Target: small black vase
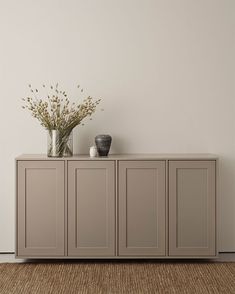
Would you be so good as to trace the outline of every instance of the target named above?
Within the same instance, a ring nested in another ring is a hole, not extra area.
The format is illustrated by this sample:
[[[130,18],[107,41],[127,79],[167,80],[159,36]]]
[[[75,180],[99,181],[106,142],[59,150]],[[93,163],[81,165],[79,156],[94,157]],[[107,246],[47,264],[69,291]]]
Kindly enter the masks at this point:
[[[112,140],[112,137],[109,135],[98,135],[95,137],[95,141],[97,148],[97,149],[99,156],[108,156],[108,155],[110,148]]]

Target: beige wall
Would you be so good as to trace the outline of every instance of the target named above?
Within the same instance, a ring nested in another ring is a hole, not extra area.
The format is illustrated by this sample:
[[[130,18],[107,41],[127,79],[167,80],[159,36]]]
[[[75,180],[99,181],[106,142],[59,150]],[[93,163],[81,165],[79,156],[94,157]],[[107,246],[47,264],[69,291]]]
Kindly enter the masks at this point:
[[[36,121],[20,108],[21,103],[20,98],[28,95],[27,83],[31,83],[38,87],[44,82],[59,82],[74,98],[76,82],[80,82],[90,95],[103,97],[104,112],[97,112],[93,120],[75,131],[75,151],[84,153],[92,143],[94,136],[99,133],[109,133],[114,137],[112,152],[212,152],[221,155],[220,249],[224,251],[235,251],[235,81],[235,0],[61,0],[24,0],[18,1],[0,0],[0,128],[1,132],[0,141],[1,162],[0,169],[0,251],[14,251],[14,157],[21,153],[40,153],[46,151],[46,133]]]

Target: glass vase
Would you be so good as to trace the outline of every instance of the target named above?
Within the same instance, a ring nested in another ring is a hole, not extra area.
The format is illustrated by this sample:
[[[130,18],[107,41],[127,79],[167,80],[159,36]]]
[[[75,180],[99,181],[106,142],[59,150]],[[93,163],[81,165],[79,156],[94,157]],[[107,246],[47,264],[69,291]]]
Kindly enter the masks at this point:
[[[48,130],[47,143],[47,156],[50,157],[65,157],[72,156],[73,154],[73,140],[72,131],[60,130]]]

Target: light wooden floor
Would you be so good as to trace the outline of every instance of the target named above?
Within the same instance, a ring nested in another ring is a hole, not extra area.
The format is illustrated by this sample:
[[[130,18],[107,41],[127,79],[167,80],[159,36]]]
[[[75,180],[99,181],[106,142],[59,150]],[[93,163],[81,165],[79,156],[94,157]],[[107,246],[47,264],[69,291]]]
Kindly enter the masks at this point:
[[[19,259],[15,259],[14,253],[0,253],[0,263],[10,263],[19,262],[17,263],[28,261],[26,262],[31,262],[36,260],[30,260]],[[219,258],[215,259],[212,259],[212,261],[221,262],[235,262],[235,252],[233,253],[221,253],[219,254]],[[40,262],[40,260],[38,260],[36,261]],[[176,260],[175,260],[176,262],[178,261]],[[54,260],[57,261],[59,260]]]

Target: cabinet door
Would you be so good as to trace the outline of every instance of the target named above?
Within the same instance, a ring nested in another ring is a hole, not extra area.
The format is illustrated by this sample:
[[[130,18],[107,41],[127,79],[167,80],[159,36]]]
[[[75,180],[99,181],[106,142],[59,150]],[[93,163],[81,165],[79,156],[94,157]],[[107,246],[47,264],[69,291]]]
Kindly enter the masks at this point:
[[[164,256],[166,251],[165,248],[165,238],[166,234],[165,215],[165,161],[120,161],[119,164],[119,256],[128,256]]]
[[[64,255],[64,161],[18,161],[17,182],[18,180],[17,197],[17,244],[16,255],[30,257],[43,256],[48,257]]]
[[[213,256],[216,254],[215,249],[215,219],[216,215],[215,210],[215,161],[170,161],[169,164],[169,254],[172,256]]]
[[[68,166],[68,256],[114,256],[115,252],[115,165],[113,161],[69,161]]]

